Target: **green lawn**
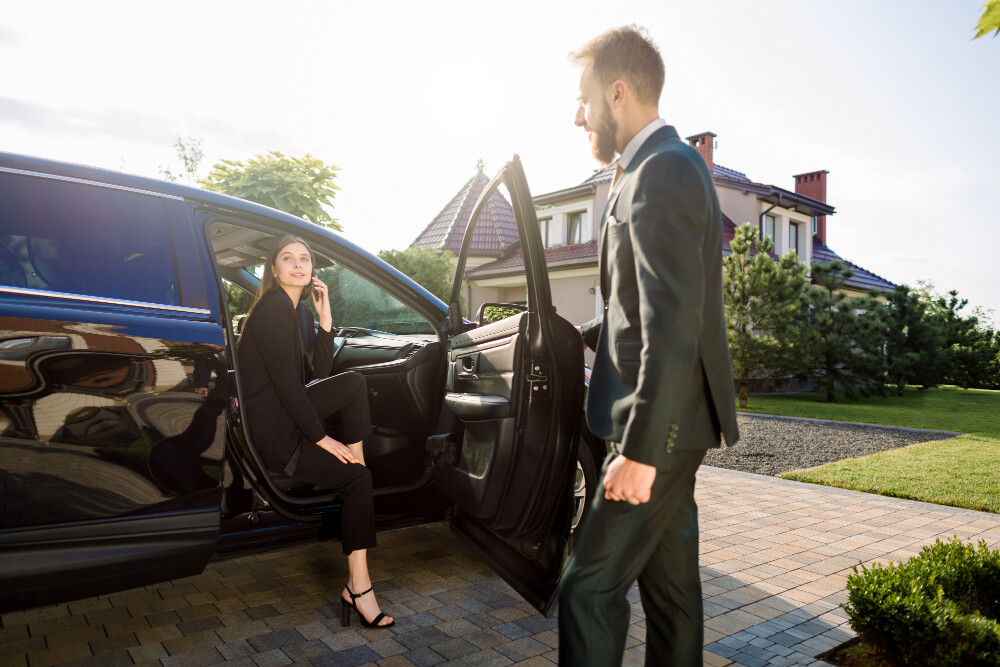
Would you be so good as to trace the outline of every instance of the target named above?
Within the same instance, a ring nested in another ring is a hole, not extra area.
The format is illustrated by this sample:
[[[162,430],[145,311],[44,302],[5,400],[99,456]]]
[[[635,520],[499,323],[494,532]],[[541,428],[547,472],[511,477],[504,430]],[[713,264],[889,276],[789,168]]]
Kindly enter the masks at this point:
[[[846,399],[834,404],[817,401],[818,394],[783,396],[750,396],[746,411],[772,414],[892,425],[963,432],[968,434],[946,440],[928,442],[860,458],[841,461],[806,470],[791,471],[780,475],[784,478],[898,497],[1000,513],[1000,391],[964,390],[952,386],[921,391],[909,387],[905,397]]]

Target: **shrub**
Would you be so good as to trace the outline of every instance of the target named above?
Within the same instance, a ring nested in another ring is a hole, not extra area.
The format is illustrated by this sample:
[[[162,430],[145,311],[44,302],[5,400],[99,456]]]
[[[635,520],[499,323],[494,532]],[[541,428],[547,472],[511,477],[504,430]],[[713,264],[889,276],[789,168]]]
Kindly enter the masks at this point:
[[[997,622],[1000,611],[1000,552],[988,548],[982,540],[977,548],[963,543],[956,537],[946,544],[938,540],[906,563],[855,567],[847,582],[849,602],[844,605],[850,624],[861,640],[874,647],[891,665],[932,665],[936,666],[1000,665],[1000,626]]]

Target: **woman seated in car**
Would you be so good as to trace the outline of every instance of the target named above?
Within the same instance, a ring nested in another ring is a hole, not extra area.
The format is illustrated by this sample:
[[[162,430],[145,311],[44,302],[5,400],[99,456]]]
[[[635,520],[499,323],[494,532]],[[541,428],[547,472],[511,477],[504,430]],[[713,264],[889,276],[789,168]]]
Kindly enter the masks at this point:
[[[342,545],[349,566],[349,580],[342,593],[342,625],[349,625],[352,607],[365,627],[390,627],[395,621],[381,612],[374,595],[367,565],[367,550],[376,546],[371,473],[364,463],[362,440],[372,431],[364,376],[354,372],[343,373],[306,387],[305,383],[316,377],[325,378],[331,372],[334,341],[331,310],[327,286],[314,275],[312,253],[303,240],[287,235],[279,240],[267,258],[258,295],[243,325],[237,351],[244,406],[253,443],[269,470],[338,492],[342,502]],[[311,314],[304,316],[304,301],[311,297],[320,320],[312,355],[305,352],[301,328],[304,322],[312,322]]]

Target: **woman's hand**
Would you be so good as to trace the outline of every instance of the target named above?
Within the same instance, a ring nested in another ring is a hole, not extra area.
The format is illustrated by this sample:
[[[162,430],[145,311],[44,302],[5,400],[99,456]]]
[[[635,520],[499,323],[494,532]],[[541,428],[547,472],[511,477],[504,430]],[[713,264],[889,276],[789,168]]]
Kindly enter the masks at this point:
[[[316,444],[335,456],[345,464],[358,463],[354,455],[348,447],[329,436],[326,436]]]
[[[314,275],[312,278],[312,297],[319,319],[319,326],[324,330],[328,332],[332,330],[332,314],[327,285]]]

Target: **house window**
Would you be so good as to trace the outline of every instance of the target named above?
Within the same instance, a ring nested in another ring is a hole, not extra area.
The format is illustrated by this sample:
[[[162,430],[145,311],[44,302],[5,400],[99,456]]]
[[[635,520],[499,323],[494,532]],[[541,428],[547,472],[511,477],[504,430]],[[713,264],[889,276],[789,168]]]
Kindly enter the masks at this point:
[[[582,227],[586,223],[587,211],[579,211],[568,214],[567,219],[567,227],[566,242],[569,244],[577,244],[582,242]]]
[[[546,218],[538,221],[539,226],[543,243],[543,246],[548,247],[550,243],[549,233],[550,229],[551,218]]]
[[[818,233],[818,221],[816,216],[815,215],[812,219],[812,234],[815,235]]]
[[[789,222],[789,249],[794,251],[799,256],[799,224],[793,222]]]
[[[763,234],[764,238],[770,238],[772,242],[776,242],[775,233],[775,217],[770,215],[764,215],[764,225]]]

